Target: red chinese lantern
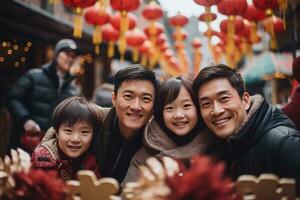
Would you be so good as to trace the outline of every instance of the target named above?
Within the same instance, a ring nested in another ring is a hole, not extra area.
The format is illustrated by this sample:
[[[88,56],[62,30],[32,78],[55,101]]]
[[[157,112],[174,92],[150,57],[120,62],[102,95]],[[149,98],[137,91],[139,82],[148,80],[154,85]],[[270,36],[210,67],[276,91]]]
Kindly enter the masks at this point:
[[[142,55],[141,62],[142,65],[145,66],[147,65],[147,57],[149,53],[151,46],[152,46],[150,41],[149,40],[145,40],[143,44],[139,47],[139,51],[140,51]]]
[[[99,45],[101,44],[102,40],[102,33],[101,26],[109,22],[110,18],[110,15],[104,10],[99,8],[101,7],[97,6],[92,6],[94,7],[87,8],[84,15],[86,22],[90,24],[95,26],[95,29],[93,35],[93,44],[95,44],[95,51],[96,55],[99,55],[100,51],[100,49]]]
[[[143,17],[147,19],[148,20],[158,20],[163,16],[163,12],[162,8],[154,1],[152,1],[146,6],[145,7],[142,12]]]
[[[159,48],[161,52],[165,52],[168,48],[169,50],[169,46],[167,42],[163,42],[165,43],[161,44]]]
[[[113,57],[114,53],[114,43],[118,40],[119,36],[119,31],[113,28],[111,24],[105,24],[102,30],[102,36],[104,40],[108,41],[108,57],[111,58]]]
[[[130,17],[127,17],[127,13],[135,10],[139,7],[141,0],[110,0],[111,7],[115,10],[118,10],[120,13],[120,19],[119,24],[120,22],[119,28],[120,32],[119,47],[119,51],[121,55],[121,60],[123,60],[123,58],[126,48],[126,42],[125,33],[128,29],[130,25]]]
[[[144,32],[138,29],[135,29],[126,33],[126,40],[128,45],[133,47],[133,61],[136,62],[138,61],[138,50],[139,46],[141,46],[147,38],[147,37]]]
[[[210,7],[210,6],[218,4],[221,0],[195,0],[193,1],[199,5],[205,6],[206,7]]]
[[[164,32],[164,28],[162,24],[158,22],[154,22],[153,26],[156,28],[154,29],[153,30],[151,26],[147,26],[144,30],[144,31],[148,37],[157,36]]]
[[[82,36],[82,9],[88,7],[89,7],[95,4],[96,0],[63,0],[63,1],[65,5],[75,9],[74,26],[74,28],[73,33],[74,37],[81,38]]]
[[[193,39],[192,43],[192,47],[196,49],[201,47],[202,46],[200,38],[197,37]]]
[[[217,15],[213,13],[204,13],[200,15],[198,19],[199,19],[199,21],[207,22],[211,22],[215,20],[217,17]]]
[[[188,22],[188,18],[183,15],[182,16],[179,12],[178,14],[170,18],[169,21],[170,24],[175,27],[181,27],[185,26]]]
[[[233,22],[235,32],[239,32],[238,33],[242,31],[243,30],[245,26],[242,18],[240,17],[236,17]],[[228,23],[230,23],[228,19],[223,20],[220,24],[220,29],[222,33],[228,33]]]
[[[266,18],[265,12],[261,10],[256,8],[253,4],[249,4],[244,14],[243,15],[244,18],[250,21],[251,25],[250,26],[250,38],[249,38],[251,43],[255,43],[259,41],[259,37],[257,34],[257,27],[256,22],[260,21]]]
[[[135,15],[130,13],[127,13],[125,17],[119,12],[116,13],[116,14],[112,16],[110,22],[114,28],[120,31],[119,42],[119,51],[121,55],[121,60],[123,60],[123,56],[126,50],[126,39],[125,35],[124,35],[122,35],[122,31],[123,26],[122,23],[124,22],[124,18],[127,24],[126,27],[126,31],[129,30],[133,29],[136,25],[137,19]],[[126,34],[125,33],[124,31],[123,34]]]
[[[275,8],[278,7],[278,0],[253,0],[253,5],[257,8],[264,11],[267,11],[267,14],[271,14],[270,11]]]
[[[271,39],[270,44],[270,48],[273,49],[277,49],[276,33],[275,35],[275,33],[284,31],[284,23],[282,19],[278,17],[274,16],[272,16],[265,19],[264,24],[265,29],[270,35]]]
[[[219,12],[224,15],[231,16],[241,15],[246,11],[247,7],[247,0],[222,0],[217,6]]]
[[[124,11],[128,12],[136,10],[139,6],[140,4],[140,0],[110,0],[110,4],[113,9],[116,10],[120,11]]]

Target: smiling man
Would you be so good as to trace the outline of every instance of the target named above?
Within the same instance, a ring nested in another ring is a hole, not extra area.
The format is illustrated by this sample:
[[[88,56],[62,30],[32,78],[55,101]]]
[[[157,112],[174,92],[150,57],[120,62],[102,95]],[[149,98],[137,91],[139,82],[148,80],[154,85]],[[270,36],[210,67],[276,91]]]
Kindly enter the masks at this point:
[[[139,66],[132,66],[119,71],[115,77],[115,87],[112,96],[113,108],[109,110],[108,114],[105,114],[106,110],[100,107],[97,107],[103,121],[104,126],[98,135],[95,142],[95,152],[98,164],[101,170],[101,175],[104,177],[112,177],[116,179],[121,183],[127,172],[131,159],[141,146],[142,142],[142,135],[144,127],[148,122],[153,112],[153,108],[155,100],[155,93],[159,83],[154,72]]]
[[[268,104],[261,96],[257,95],[250,98],[249,94],[245,90],[244,83],[239,73],[235,70],[225,65],[209,66],[200,71],[193,84],[193,89],[199,102],[201,115],[208,128],[218,137],[224,141],[224,155],[223,159],[227,162],[229,173],[235,178],[243,174],[258,175],[262,173],[272,173],[282,177],[296,177],[299,184],[300,170],[300,139],[299,132],[294,129],[294,126],[284,113],[279,109],[274,106]]]

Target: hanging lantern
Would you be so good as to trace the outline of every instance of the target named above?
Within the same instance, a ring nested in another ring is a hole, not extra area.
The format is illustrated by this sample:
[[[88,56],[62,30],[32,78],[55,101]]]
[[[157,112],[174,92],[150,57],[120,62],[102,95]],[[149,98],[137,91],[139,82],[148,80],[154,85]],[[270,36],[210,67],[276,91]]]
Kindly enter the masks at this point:
[[[175,27],[181,27],[185,26],[188,22],[188,18],[183,15],[182,16],[179,12],[178,14],[170,18],[169,21],[170,24]]]
[[[104,40],[108,42],[108,57],[111,58],[114,56],[114,45],[117,40],[118,40],[119,36],[119,31],[113,28],[111,24],[107,24],[103,26],[102,32],[102,36]]]
[[[161,7],[154,1],[152,1],[146,6],[145,7],[142,12],[143,17],[150,21],[153,20],[159,20],[163,15],[163,11]]]
[[[268,16],[272,15],[272,10],[278,7],[278,0],[253,0],[253,5],[257,8],[261,10],[266,11],[266,13]]]
[[[210,22],[214,21],[217,17],[217,15],[213,13],[204,13],[200,15],[198,19],[200,20],[198,21],[202,21],[207,23]]]
[[[158,22],[153,22],[155,23],[151,23],[149,27],[148,25],[144,30],[145,34],[150,38],[153,43],[155,43],[156,37],[162,33],[164,32],[164,28],[162,24]]]
[[[198,37],[194,38],[192,42],[192,46],[194,49],[194,64],[193,73],[195,77],[199,72],[201,68],[202,56],[200,49],[201,45],[202,46],[200,38],[196,38]]]
[[[231,16],[241,15],[246,11],[247,7],[247,0],[222,0],[217,6],[219,12],[224,15]]]
[[[127,17],[128,13],[128,12],[136,10],[139,6],[141,1],[139,0],[110,0],[111,7],[115,10],[119,11],[120,13],[119,28],[120,32],[119,45],[119,51],[121,55],[121,60],[123,60],[123,58],[126,48],[126,43],[125,32],[129,29],[130,25],[131,22],[129,21],[131,17]]]
[[[102,41],[102,33],[101,26],[109,22],[110,18],[110,15],[104,10],[99,8],[101,7],[97,6],[98,5],[91,7],[86,9],[84,16],[87,23],[91,24],[91,25],[95,26],[95,28],[93,34],[93,43],[95,46],[95,54],[98,55],[99,55],[100,51],[100,45]]]
[[[204,6],[206,11],[210,11],[210,7],[214,5],[216,5],[222,0],[194,0],[195,3],[199,5]]]
[[[244,18],[250,21],[250,41],[251,43],[255,43],[259,41],[259,37],[257,33],[257,27],[256,23],[259,21],[264,20],[266,17],[265,12],[261,10],[256,8],[253,4],[249,4],[244,14],[243,15]]]
[[[83,37],[82,36],[82,12],[83,8],[86,8],[91,6],[95,4],[96,2],[96,0],[63,0],[64,4],[69,7],[73,8],[75,10],[74,23],[74,29],[73,33],[74,37],[79,38]]]
[[[143,44],[139,47],[139,51],[140,51],[142,55],[141,62],[142,65],[145,66],[147,65],[147,59],[151,46],[152,46],[150,41],[149,40],[145,40]]]
[[[121,29],[125,28],[124,27],[123,23],[124,21],[125,20],[127,24],[126,27],[126,32],[127,30],[131,30],[136,26],[137,20],[137,19],[135,15],[131,13],[128,13],[125,17],[119,12],[116,13],[116,14],[112,16],[110,22],[115,29],[119,30],[120,34],[119,39],[119,51],[121,55],[121,59],[122,61],[126,50],[126,42],[125,31]],[[124,32],[123,33],[123,34],[120,33]]]
[[[126,33],[126,40],[128,45],[133,47],[133,61],[135,62],[139,61],[138,60],[139,55],[138,54],[139,46],[141,46],[147,38],[147,37],[144,32],[138,29],[135,29]]]
[[[268,32],[271,38],[270,44],[270,48],[275,50],[276,48],[277,50],[277,45],[276,34],[274,34],[280,32],[284,31],[284,24],[283,20],[278,17],[274,16],[271,16],[264,20],[264,27],[266,31],[267,32]]]

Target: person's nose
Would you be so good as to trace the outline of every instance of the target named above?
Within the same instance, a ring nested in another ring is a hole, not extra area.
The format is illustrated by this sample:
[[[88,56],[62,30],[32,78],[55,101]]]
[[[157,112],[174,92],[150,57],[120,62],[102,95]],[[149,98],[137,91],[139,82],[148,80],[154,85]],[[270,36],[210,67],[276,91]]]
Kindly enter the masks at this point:
[[[71,138],[71,142],[74,143],[79,143],[80,141],[80,137],[79,133],[73,133]]]
[[[180,119],[184,118],[184,115],[181,109],[176,109],[175,111],[174,118],[176,119]]]
[[[212,115],[219,116],[217,115],[223,114],[225,110],[222,105],[222,104],[218,102],[214,102],[213,108],[211,112],[212,112]]]
[[[132,103],[131,105],[131,109],[136,112],[139,112],[141,109],[141,104],[139,98],[135,98]]]

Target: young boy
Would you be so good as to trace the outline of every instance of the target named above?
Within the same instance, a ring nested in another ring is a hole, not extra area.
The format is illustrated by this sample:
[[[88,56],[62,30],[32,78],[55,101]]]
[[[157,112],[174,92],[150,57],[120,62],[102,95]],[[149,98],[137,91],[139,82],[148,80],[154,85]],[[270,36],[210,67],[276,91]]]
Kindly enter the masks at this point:
[[[44,137],[41,143],[37,146],[32,155],[32,164],[34,168],[52,169],[57,170],[59,176],[64,180],[76,179],[77,170],[90,170],[94,172],[98,178],[100,177],[99,168],[94,157],[89,150],[94,137],[99,130],[99,122],[97,118],[97,114],[93,108],[93,106],[82,97],[70,97],[59,104],[55,109],[52,118],[52,124],[55,131],[48,131]]]

